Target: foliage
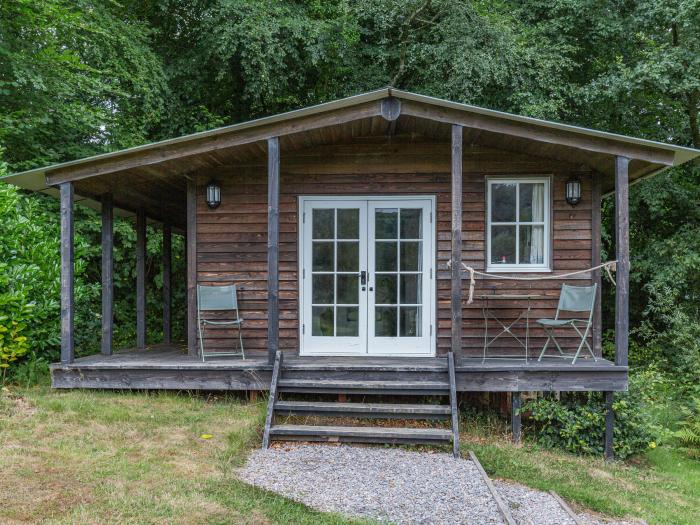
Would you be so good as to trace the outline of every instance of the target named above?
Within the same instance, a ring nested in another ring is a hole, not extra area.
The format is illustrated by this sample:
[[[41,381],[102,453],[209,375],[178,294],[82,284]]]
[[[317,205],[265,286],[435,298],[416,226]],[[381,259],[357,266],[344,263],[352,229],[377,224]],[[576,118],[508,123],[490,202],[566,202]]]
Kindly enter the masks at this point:
[[[700,397],[694,397],[691,401],[688,407],[684,407],[683,412],[683,420],[679,423],[679,427],[674,434],[681,444],[689,450],[689,454],[693,457],[700,459]]]

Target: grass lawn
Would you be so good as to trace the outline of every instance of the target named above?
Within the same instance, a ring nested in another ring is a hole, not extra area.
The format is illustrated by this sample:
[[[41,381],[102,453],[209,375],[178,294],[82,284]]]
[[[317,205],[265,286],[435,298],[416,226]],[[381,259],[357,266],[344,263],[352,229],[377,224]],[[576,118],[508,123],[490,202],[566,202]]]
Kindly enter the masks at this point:
[[[243,460],[248,449],[259,446],[259,433],[265,409],[262,403],[247,404],[231,396],[207,400],[195,395],[164,393],[122,393],[91,391],[54,391],[40,387],[28,389],[13,388],[0,394],[0,469],[4,496],[0,509],[0,523],[134,523],[357,524],[366,522],[312,511],[303,506],[236,481],[233,470]],[[510,479],[541,489],[553,488],[569,500],[589,509],[611,515],[640,517],[652,524],[695,524],[700,506],[700,462],[690,460],[670,449],[658,448],[633,464],[608,464],[597,458],[582,458],[529,446],[513,448],[505,435],[493,428],[485,429],[467,421],[462,427],[472,430],[463,436],[463,450],[474,449],[490,475]]]

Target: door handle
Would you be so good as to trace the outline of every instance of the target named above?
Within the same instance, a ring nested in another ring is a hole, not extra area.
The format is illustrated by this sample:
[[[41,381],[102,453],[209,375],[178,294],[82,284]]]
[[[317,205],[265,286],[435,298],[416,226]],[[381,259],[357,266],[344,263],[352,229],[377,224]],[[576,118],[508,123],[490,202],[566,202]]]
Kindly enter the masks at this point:
[[[360,283],[362,287],[365,287],[367,283],[367,272],[365,271],[361,271],[360,274]]]

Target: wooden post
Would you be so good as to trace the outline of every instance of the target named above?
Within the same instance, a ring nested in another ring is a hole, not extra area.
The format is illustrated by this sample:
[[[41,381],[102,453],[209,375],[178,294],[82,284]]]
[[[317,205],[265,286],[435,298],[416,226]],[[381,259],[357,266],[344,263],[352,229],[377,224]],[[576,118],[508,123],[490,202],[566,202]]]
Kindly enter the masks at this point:
[[[452,125],[451,165],[451,193],[452,197],[451,212],[451,227],[452,231],[451,242],[451,349],[457,362],[460,363],[462,358],[462,291],[461,286],[462,256],[462,146],[463,128],[458,125]]]
[[[102,196],[101,203],[101,211],[102,227],[101,231],[102,257],[101,279],[102,297],[102,323],[101,352],[105,355],[111,355],[113,343],[113,198],[111,194],[107,193]]]
[[[629,271],[630,267],[629,250],[629,195],[628,172],[630,159],[618,155],[615,160],[615,200],[616,222],[616,257],[617,261],[615,327],[615,344],[616,350],[615,365],[627,366],[628,360],[629,314]]]
[[[268,292],[268,363],[273,365],[279,345],[279,203],[280,181],[280,154],[278,137],[268,139],[268,242],[267,246],[268,262],[267,286]]]
[[[137,349],[145,348],[146,342],[146,287],[145,283],[146,279],[146,216],[144,210],[138,210],[136,218],[136,232],[137,236],[136,245],[136,327]]]
[[[598,173],[592,171],[591,175],[592,189],[591,195],[592,225],[592,245],[591,260],[592,266],[598,266],[601,262],[601,191],[600,178]],[[597,284],[593,321],[592,332],[593,351],[598,356],[602,355],[602,288],[601,269],[593,271],[592,281]]]
[[[511,399],[511,412],[512,434],[512,440],[515,445],[520,444],[521,440],[521,396],[520,392],[512,392]]]
[[[198,356],[197,341],[197,291],[196,293],[197,279],[196,242],[196,181],[191,179],[187,179],[186,228],[187,233],[186,238],[187,282],[187,339],[188,355],[193,356]]]
[[[613,436],[614,438],[614,423],[615,417],[613,409],[614,393],[608,390],[605,394],[605,407],[606,411],[605,418],[605,433],[604,456],[607,461],[614,459]]]
[[[172,267],[171,263],[172,245],[172,233],[170,224],[164,223],[163,228],[162,265],[163,295],[162,299],[163,303],[163,343],[167,344],[171,343],[171,286],[171,273]]]
[[[72,363],[74,359],[74,222],[73,211],[74,189],[72,181],[60,184],[60,198],[61,262],[61,363],[66,364]]]

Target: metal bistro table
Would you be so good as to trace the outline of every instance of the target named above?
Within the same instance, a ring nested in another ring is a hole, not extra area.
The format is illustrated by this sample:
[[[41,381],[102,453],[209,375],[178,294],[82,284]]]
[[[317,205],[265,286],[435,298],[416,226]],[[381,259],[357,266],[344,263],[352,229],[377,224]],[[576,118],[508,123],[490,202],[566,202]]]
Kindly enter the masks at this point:
[[[487,349],[499,338],[505,334],[509,335],[519,343],[525,350],[525,362],[528,362],[529,322],[530,314],[532,307],[532,300],[538,299],[543,296],[535,294],[482,294],[475,297],[482,300],[482,311],[484,318],[484,345],[482,363],[485,362],[487,355]],[[518,316],[515,320],[506,325],[506,321],[498,318],[493,311],[491,304],[492,301],[527,301],[527,306]],[[501,327],[501,331],[490,340],[488,334],[489,318],[495,320]],[[515,335],[511,329],[524,318],[525,324],[525,341],[523,342],[521,338]],[[500,356],[496,355],[491,357],[502,358],[511,357],[513,356]]]

